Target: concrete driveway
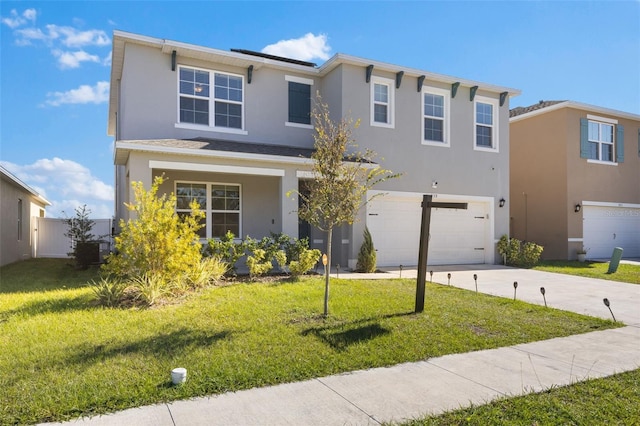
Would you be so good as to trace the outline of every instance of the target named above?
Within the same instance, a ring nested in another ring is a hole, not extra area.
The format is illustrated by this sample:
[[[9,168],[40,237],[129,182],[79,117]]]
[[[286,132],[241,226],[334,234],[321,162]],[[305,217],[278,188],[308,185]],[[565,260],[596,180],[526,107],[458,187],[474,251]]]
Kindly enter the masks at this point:
[[[474,291],[476,286],[473,276],[477,274],[477,287],[479,292],[502,297],[514,298],[514,282],[518,283],[516,294],[517,299],[536,304],[544,305],[544,299],[539,288],[544,287],[547,306],[563,310],[575,312],[596,317],[611,319],[612,315],[603,302],[604,297],[608,299],[615,319],[629,325],[640,326],[640,285],[533,270],[508,267],[500,265],[448,265],[428,267],[427,280],[442,284],[447,284]],[[401,274],[399,268],[383,268],[384,274],[373,274],[392,277],[417,278],[417,267],[404,267]],[[341,278],[346,278],[346,274],[340,274]],[[353,274],[354,278],[363,274]],[[451,280],[446,276],[451,273]],[[433,271],[432,279],[429,271]]]

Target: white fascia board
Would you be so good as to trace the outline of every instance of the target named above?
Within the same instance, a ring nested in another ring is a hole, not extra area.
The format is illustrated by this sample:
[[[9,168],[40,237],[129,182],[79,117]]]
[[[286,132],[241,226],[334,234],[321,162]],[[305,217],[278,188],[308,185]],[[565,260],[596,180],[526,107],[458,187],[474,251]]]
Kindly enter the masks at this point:
[[[451,84],[458,82],[463,86],[468,87],[477,86],[481,89],[497,93],[508,92],[510,97],[521,95],[521,90],[488,84],[471,80],[458,78],[453,76],[446,75],[429,72],[423,70],[396,65],[374,60],[338,53],[333,56],[318,68],[321,74],[324,75],[337,66],[343,63],[364,66],[373,65],[375,70],[377,69],[395,73],[403,70],[405,76],[418,77],[423,75],[429,80]]]
[[[191,171],[225,173],[246,175],[267,176],[276,176],[281,177],[285,175],[284,169],[278,169],[255,167],[220,165],[200,163],[177,162],[149,160],[149,169],[161,169],[170,170]]]
[[[628,203],[603,202],[589,201],[583,201],[582,203],[583,207],[585,206],[608,207],[616,207],[636,209],[640,209],[640,204]]]
[[[38,192],[22,181],[10,172],[7,169],[0,165],[0,173],[15,184],[17,185],[33,196],[39,201],[45,205],[52,205],[51,203],[38,193]]]
[[[572,108],[594,113],[601,114],[638,121],[640,121],[640,115],[626,112],[592,105],[571,101],[566,101],[554,105],[529,112],[510,118],[510,123],[515,122],[553,111],[563,108]]]
[[[123,142],[116,142],[116,150],[126,150],[142,152],[169,154],[215,158],[235,159],[275,163],[294,164],[312,164],[313,160],[305,158],[258,154],[210,150],[199,150],[195,152],[191,149],[182,148],[166,147],[148,146]]]
[[[477,196],[453,194],[431,193],[425,193],[401,191],[369,190],[368,192],[371,196],[378,195],[386,195],[404,198],[412,198],[421,199],[425,195],[432,195],[434,200],[459,201],[481,202],[493,204],[495,198],[490,196]]]

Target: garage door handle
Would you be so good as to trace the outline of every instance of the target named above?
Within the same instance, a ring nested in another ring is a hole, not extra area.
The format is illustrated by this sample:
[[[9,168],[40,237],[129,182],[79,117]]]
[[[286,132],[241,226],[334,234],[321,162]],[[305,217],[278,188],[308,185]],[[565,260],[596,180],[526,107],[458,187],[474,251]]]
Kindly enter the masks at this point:
[[[369,213],[369,216],[378,216],[378,214]]]
[[[476,216],[473,218],[478,219],[483,219],[486,217],[482,216]]]
[[[474,248],[474,250],[484,250],[484,248]]]

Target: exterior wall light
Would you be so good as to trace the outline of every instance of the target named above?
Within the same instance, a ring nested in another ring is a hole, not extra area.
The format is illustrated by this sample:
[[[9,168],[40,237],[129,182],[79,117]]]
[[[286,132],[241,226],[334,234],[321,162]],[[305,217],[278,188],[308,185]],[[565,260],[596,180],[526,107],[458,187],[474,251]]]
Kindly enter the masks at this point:
[[[506,202],[507,201],[503,198],[502,197],[499,201],[499,206],[500,208],[504,207],[504,206]]]
[[[574,210],[577,213],[581,211],[581,207],[583,207],[579,204],[576,204]]]

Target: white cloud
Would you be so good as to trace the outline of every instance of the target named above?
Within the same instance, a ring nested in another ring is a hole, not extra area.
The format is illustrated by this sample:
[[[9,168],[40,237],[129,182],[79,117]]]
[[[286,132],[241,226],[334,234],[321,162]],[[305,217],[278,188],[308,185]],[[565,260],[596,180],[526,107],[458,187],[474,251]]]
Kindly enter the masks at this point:
[[[112,62],[112,51],[110,51],[102,60],[102,64],[105,66],[111,66]]]
[[[3,161],[0,164],[24,182],[36,190],[52,204],[47,210],[47,215],[54,217],[64,217],[63,211],[72,216],[76,208],[85,204],[92,212],[92,217],[107,218],[113,216],[113,208],[114,190],[112,186],[106,184],[92,175],[89,169],[75,161],[62,159],[56,157],[52,159],[40,159],[30,165],[19,165]]]
[[[263,53],[290,58],[307,61],[317,58],[323,60],[329,60],[331,48],[327,43],[327,36],[323,34],[317,36],[311,33],[309,33],[298,39],[282,40],[274,44],[269,45],[262,49]]]
[[[25,24],[29,21],[34,22],[37,16],[37,13],[35,9],[27,9],[20,15],[15,9],[11,9],[9,17],[5,17],[1,19],[1,22],[13,29]]]
[[[82,62],[90,62],[101,63],[102,61],[98,55],[92,55],[82,50],[72,52],[55,49],[51,53],[58,58],[58,66],[62,69],[78,68]]]
[[[64,45],[68,47],[99,46],[106,46],[110,44],[111,40],[103,30],[92,29],[94,30],[81,31],[75,28],[66,26],[59,26],[53,24],[45,25],[50,38],[59,40]]]
[[[63,104],[85,104],[89,103],[98,104],[107,102],[109,98],[109,83],[106,81],[100,81],[94,86],[82,85],[76,89],[72,89],[65,92],[53,92],[47,93],[47,99],[45,102],[46,105],[55,106],[59,106]]]

